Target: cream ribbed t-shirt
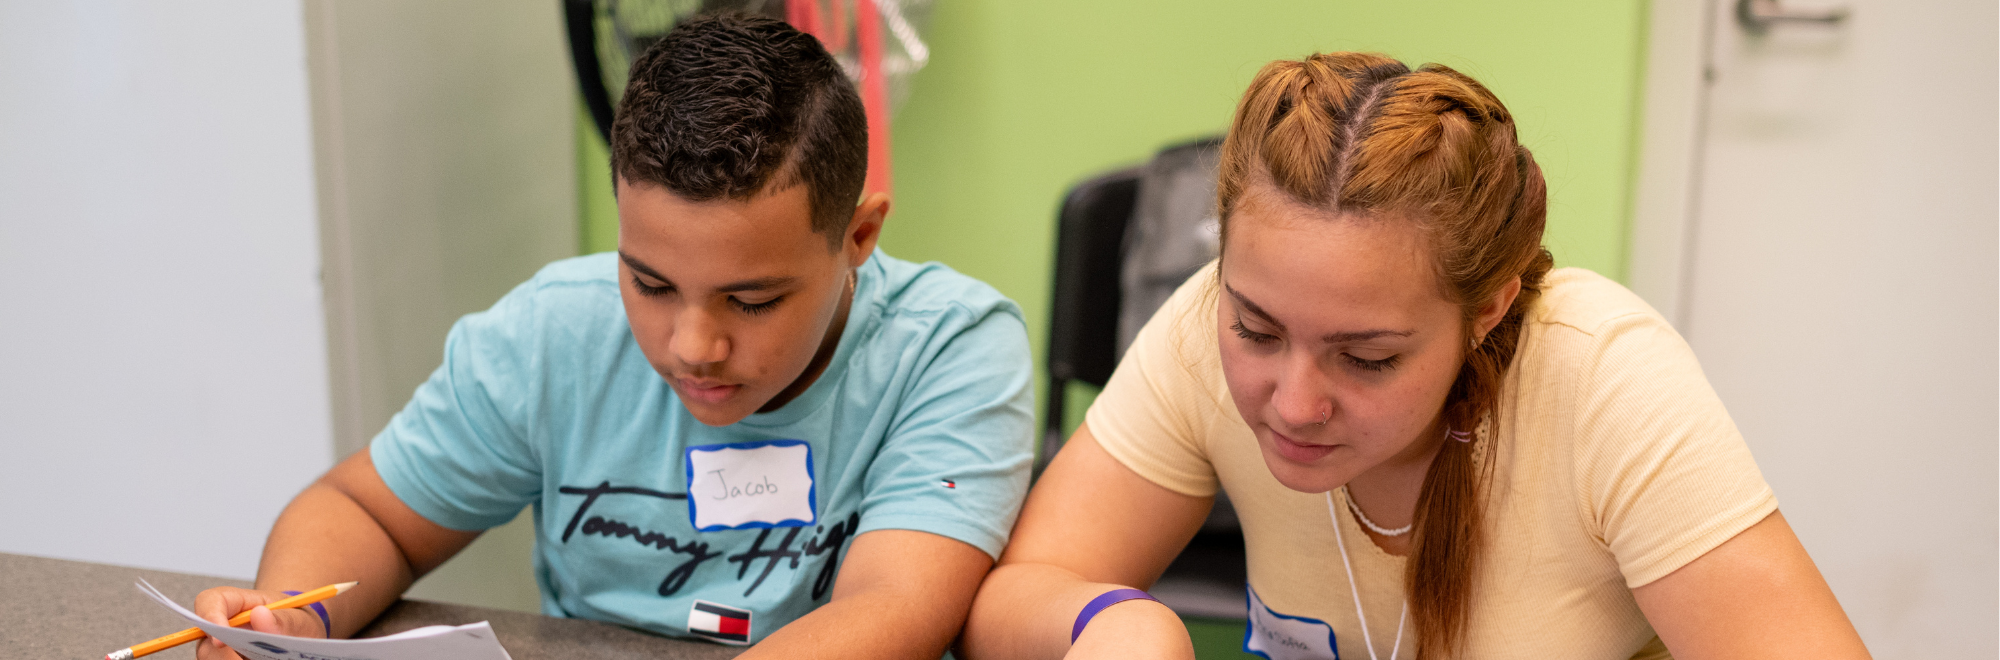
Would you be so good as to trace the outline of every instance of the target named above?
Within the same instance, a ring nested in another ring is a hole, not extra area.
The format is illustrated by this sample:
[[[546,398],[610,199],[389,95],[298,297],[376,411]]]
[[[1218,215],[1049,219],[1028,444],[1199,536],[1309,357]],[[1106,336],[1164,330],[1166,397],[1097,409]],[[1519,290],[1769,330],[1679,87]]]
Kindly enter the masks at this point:
[[[1668,657],[1629,591],[1665,576],[1765,518],[1778,507],[1775,498],[1688,346],[1659,314],[1621,285],[1586,270],[1559,268],[1548,275],[1542,297],[1527,314],[1519,351],[1505,378],[1499,407],[1476,435],[1477,456],[1494,463],[1489,490],[1487,545],[1476,575],[1466,648],[1471,658],[1608,659]],[[1326,657],[1329,644],[1348,660],[1369,659],[1332,525],[1338,519],[1378,657],[1389,659],[1403,602],[1404,559],[1382,552],[1352,519],[1340,490],[1328,495],[1291,491],[1270,476],[1252,433],[1233,405],[1217,357],[1214,263],[1185,283],[1142,330],[1085,418],[1096,440],[1114,457],[1146,479],[1178,493],[1205,497],[1226,489],[1241,521],[1247,545],[1251,644],[1275,659]],[[1405,633],[1401,658],[1414,657],[1412,632]]]

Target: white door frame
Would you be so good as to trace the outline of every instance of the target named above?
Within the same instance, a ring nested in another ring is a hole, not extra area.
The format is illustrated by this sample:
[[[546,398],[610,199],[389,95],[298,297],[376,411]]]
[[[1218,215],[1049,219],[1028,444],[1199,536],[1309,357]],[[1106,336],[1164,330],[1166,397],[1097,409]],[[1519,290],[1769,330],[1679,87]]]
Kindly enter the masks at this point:
[[[1688,331],[1685,314],[1694,226],[1693,217],[1699,193],[1698,176],[1707,99],[1707,79],[1715,2],[1704,0],[1654,0],[1650,5],[1647,63],[1642,111],[1640,151],[1635,187],[1627,281],[1632,288],[1684,334]]]

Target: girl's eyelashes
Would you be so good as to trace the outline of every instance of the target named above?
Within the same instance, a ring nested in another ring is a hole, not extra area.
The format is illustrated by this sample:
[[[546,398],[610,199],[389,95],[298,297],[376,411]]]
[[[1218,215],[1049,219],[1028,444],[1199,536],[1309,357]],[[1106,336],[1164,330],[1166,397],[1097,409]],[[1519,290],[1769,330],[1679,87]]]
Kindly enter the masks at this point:
[[[1341,357],[1354,367],[1369,372],[1384,372],[1394,369],[1400,363],[1401,355],[1392,355],[1378,359],[1366,359],[1342,352]],[[1263,345],[1279,341],[1279,338],[1273,335],[1252,331],[1246,328],[1240,316],[1231,324],[1230,329],[1240,337],[1256,344]]]
[[[1266,344],[1277,341],[1277,337],[1267,334],[1251,331],[1246,328],[1239,316],[1230,327],[1238,336],[1257,344]]]
[[[1392,355],[1384,358],[1372,360],[1360,358],[1349,354],[1342,354],[1343,358],[1356,368],[1371,372],[1382,372],[1395,368],[1400,359],[1400,355]]]

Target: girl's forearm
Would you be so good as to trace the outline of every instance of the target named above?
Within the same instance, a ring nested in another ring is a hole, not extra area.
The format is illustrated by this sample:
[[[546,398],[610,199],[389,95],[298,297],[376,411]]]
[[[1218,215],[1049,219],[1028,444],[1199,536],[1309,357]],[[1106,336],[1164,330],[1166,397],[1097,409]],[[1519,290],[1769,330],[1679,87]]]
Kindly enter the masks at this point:
[[[976,599],[962,638],[960,652],[970,660],[1049,660],[1066,657],[1112,657],[1193,658],[1191,643],[1184,627],[1170,609],[1154,601],[1132,600],[1107,607],[1092,618],[1073,648],[1070,637],[1077,615],[1094,598],[1110,590],[1132,586],[1091,582],[1071,571],[1050,564],[1018,563],[1000,565],[987,577]]]

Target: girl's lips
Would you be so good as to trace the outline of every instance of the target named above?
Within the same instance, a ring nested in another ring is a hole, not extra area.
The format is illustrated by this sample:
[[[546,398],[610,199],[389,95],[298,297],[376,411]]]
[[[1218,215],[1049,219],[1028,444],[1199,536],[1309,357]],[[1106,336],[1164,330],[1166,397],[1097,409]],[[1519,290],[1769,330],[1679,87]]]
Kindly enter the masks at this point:
[[[1299,463],[1312,463],[1327,456],[1335,449],[1337,445],[1317,445],[1300,443],[1272,429],[1270,433],[1274,450],[1285,459]]]
[[[726,385],[712,382],[681,380],[677,380],[678,388],[682,396],[707,405],[716,405],[725,401],[740,389],[741,385]]]

